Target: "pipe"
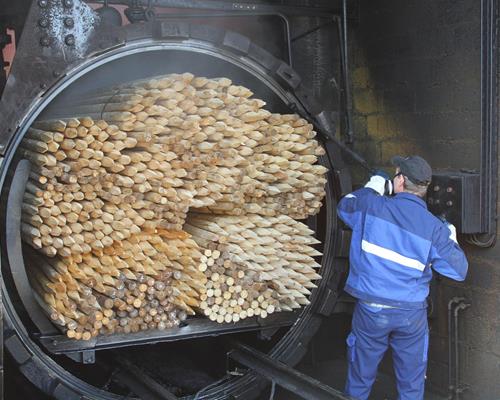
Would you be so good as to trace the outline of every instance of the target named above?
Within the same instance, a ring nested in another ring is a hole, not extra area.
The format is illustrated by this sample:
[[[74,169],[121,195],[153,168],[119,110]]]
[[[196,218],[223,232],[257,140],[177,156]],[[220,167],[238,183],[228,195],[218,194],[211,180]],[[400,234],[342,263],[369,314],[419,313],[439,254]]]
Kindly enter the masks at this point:
[[[260,375],[274,384],[277,384],[290,391],[296,395],[304,399],[327,400],[348,400],[352,399],[336,389],[326,385],[313,378],[302,373],[296,370],[284,363],[274,359],[263,353],[246,345],[237,343],[234,349],[226,355],[230,358]]]
[[[124,357],[116,353],[113,356],[113,365],[118,367],[117,377],[120,381],[124,385],[137,395],[140,396],[140,400],[176,400],[179,398],[166,388],[160,384],[150,376],[143,370]]]
[[[482,225],[482,232],[487,233],[483,239],[477,235],[473,238],[483,247],[488,247],[494,244],[496,236],[496,217],[497,192],[496,188],[497,180],[498,148],[497,144],[498,136],[498,112],[497,108],[498,86],[497,70],[498,66],[497,35],[498,2],[493,0],[481,0],[481,110],[481,115],[480,184],[479,188]]]
[[[469,307],[470,303],[462,302],[456,306],[454,310],[454,324],[455,346],[455,381],[454,396],[454,400],[459,400],[459,395],[463,391],[461,387],[460,389],[459,378],[460,367],[459,360],[459,354],[458,331],[458,313],[463,310]]]
[[[465,301],[465,297],[453,297],[448,303],[448,387],[450,394],[447,400],[451,400],[453,397],[452,391],[454,390],[453,375],[452,369],[453,357],[453,348],[452,325],[452,311],[453,305],[457,304],[463,301]]]
[[[352,116],[351,98],[349,76],[348,51],[347,23],[347,0],[343,0],[342,9],[342,40],[343,66],[344,71],[345,91],[346,115],[346,128],[347,144],[353,144]]]

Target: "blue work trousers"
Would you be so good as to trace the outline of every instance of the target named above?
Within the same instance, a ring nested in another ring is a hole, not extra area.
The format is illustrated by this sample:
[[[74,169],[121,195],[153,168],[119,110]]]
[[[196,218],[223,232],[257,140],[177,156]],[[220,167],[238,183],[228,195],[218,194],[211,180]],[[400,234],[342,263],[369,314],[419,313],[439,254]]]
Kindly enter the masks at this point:
[[[358,301],[353,315],[352,330],[347,339],[348,351],[348,374],[345,392],[356,400],[367,400],[375,380],[379,364],[389,345],[392,350],[394,368],[399,396],[397,400],[422,400],[424,396],[425,377],[427,363],[428,341],[428,326],[426,309],[408,310],[393,308],[383,308]]]

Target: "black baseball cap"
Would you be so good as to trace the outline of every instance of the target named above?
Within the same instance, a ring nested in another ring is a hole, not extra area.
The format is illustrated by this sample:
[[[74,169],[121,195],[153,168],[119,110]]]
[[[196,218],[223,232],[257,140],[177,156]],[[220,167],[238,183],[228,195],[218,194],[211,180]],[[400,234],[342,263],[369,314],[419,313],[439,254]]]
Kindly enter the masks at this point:
[[[432,176],[432,170],[429,164],[422,157],[414,155],[414,156],[403,157],[401,156],[395,156],[391,159],[391,163],[395,166],[399,168],[402,174],[410,179],[410,181],[416,184],[421,185],[427,185],[431,182]]]

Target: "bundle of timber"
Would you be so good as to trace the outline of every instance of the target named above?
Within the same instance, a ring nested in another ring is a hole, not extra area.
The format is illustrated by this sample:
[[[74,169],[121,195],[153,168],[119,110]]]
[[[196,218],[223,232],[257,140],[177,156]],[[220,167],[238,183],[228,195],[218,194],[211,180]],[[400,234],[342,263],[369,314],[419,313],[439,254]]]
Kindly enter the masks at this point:
[[[200,214],[190,214],[184,228],[200,246],[206,248],[198,269],[205,273],[207,291],[201,295],[200,307],[210,319],[220,322],[234,322],[257,315],[263,318],[276,311],[288,311],[309,304],[307,297],[310,293],[309,289],[316,287],[313,281],[321,278],[314,269],[319,267],[313,257],[322,254],[310,246],[319,242],[312,236],[313,232],[305,225],[287,216],[271,217],[266,218],[256,215],[248,215],[241,217]]]
[[[38,256],[27,250],[28,275],[36,297],[40,300],[51,319],[58,325],[66,328],[68,337],[80,339],[90,339],[98,334],[135,332],[148,329],[163,329],[179,325],[187,316],[195,314],[193,307],[199,307],[199,291],[204,288],[206,281],[205,275],[197,270],[202,255],[196,243],[184,232],[174,232],[161,230],[153,234],[141,233],[103,250],[76,256],[51,258]]]
[[[217,322],[234,322],[252,315],[264,317],[273,312],[293,309],[308,303],[307,296],[317,278],[313,232],[294,219],[303,219],[318,212],[323,198],[326,168],[315,163],[324,150],[314,138],[313,127],[297,115],[273,114],[263,108],[265,101],[253,98],[250,89],[235,85],[227,78],[209,79],[186,73],[162,76],[101,90],[67,103],[48,120],[38,121],[28,131],[20,149],[21,155],[32,162],[33,167],[24,197],[21,237],[29,244],[43,253],[46,267],[32,273],[33,288],[52,318],[65,326],[70,337],[85,338],[100,333],[169,327],[181,317],[199,310]]]

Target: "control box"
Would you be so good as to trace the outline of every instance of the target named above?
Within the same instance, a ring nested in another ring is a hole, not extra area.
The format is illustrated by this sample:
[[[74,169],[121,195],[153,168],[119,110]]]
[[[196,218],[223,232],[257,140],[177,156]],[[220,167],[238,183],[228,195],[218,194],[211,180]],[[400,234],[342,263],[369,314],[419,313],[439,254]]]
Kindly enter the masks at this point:
[[[480,188],[480,177],[479,173],[473,173],[458,171],[438,171],[433,174],[432,181],[428,188],[427,197],[428,210],[437,216],[444,218],[455,226],[460,233],[478,233],[482,232]]]

